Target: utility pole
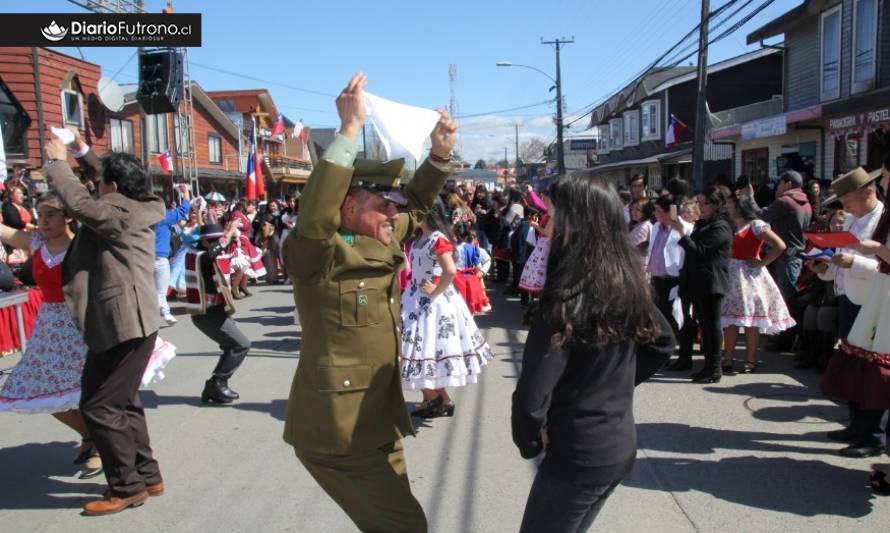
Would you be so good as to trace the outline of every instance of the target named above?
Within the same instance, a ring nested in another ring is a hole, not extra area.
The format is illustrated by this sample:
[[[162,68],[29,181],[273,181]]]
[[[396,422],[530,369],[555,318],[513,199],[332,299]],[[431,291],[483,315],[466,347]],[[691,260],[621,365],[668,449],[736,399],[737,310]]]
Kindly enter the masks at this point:
[[[518,128],[518,124],[514,124],[515,132],[515,145],[516,163],[517,171],[521,163],[519,153],[519,149]]]
[[[565,165],[563,138],[563,107],[561,87],[561,78],[560,51],[561,45],[574,43],[574,37],[570,39],[556,39],[552,41],[545,41],[541,40],[541,44],[555,45],[556,55],[556,78],[555,83],[557,106],[557,147],[558,169],[559,175],[564,175],[566,170]]]
[[[504,151],[505,155],[504,159],[505,165],[505,171],[509,166],[509,162],[507,152],[508,151],[507,147],[504,147]]]
[[[709,6],[709,0],[702,0],[698,60],[698,86],[692,163],[693,177],[693,186],[695,190],[703,189],[704,173],[704,151],[707,134],[707,112],[706,108],[707,88],[707,63],[708,41],[708,31],[710,11]]]

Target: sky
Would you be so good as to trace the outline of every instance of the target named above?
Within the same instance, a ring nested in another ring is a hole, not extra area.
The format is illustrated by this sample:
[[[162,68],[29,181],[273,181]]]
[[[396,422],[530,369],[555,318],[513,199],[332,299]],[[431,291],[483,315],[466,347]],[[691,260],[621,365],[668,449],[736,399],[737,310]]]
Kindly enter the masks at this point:
[[[554,47],[541,44],[541,39],[575,38],[561,50],[562,84],[567,122],[589,105],[611,95],[698,24],[701,6],[700,0],[489,0],[434,2],[399,0],[312,2],[301,0],[174,0],[176,13],[202,13],[202,47],[190,49],[191,77],[206,90],[268,88],[281,112],[294,121],[301,119],[309,127],[336,127],[339,123],[333,99],[356,70],[369,76],[369,92],[407,104],[433,108],[449,106],[449,65],[456,65],[455,92],[460,131],[460,153],[467,161],[503,159],[505,146],[511,161],[515,156],[515,125],[519,126],[519,144],[535,136],[549,143],[555,136],[552,82],[539,72],[519,67],[495,67],[499,60],[536,67],[555,77]],[[84,48],[60,50],[101,65],[104,74],[123,84],[137,82],[137,61],[134,48]],[[709,64],[760,48],[744,45],[748,33],[803,2],[799,0],[776,0],[739,30],[710,48]],[[68,0],[0,0],[0,13],[87,12]],[[144,0],[147,11],[160,12],[166,0]],[[569,132],[586,130],[587,120],[578,120]],[[733,21],[765,1],[754,0]],[[712,11],[730,0],[711,0]]]

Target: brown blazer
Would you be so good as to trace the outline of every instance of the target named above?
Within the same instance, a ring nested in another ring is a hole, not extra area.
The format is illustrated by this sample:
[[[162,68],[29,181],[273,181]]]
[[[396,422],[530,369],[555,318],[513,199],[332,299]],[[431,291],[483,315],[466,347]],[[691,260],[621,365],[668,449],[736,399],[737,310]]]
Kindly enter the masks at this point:
[[[65,161],[58,161],[45,168],[43,172],[73,216],[81,225],[66,255],[63,265],[63,280],[66,302],[77,326],[83,333],[85,342],[91,352],[104,352],[127,340],[146,337],[159,329],[159,309],[154,280],[155,225],[166,216],[164,202],[156,197],[146,201],[133,200],[119,193],[110,193],[98,199],[92,197]],[[99,158],[91,152],[77,161],[90,172],[101,174]]]

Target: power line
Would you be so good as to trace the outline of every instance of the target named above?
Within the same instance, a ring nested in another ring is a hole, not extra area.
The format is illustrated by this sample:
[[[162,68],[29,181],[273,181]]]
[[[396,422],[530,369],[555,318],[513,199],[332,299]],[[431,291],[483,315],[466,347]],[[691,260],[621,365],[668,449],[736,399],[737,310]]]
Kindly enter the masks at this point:
[[[304,93],[333,98],[337,98],[337,95],[314,90],[278,82],[250,76],[244,74],[223,69],[207,65],[200,64],[193,61],[190,65],[205,69],[261,83],[277,86]]]
[[[469,114],[458,115],[453,118],[459,119],[466,118],[470,118],[488,115],[494,115],[519,110],[527,109],[553,103],[555,99],[549,99],[533,104],[492,111]]]
[[[118,75],[120,75],[122,71],[126,68],[137,54],[138,52],[138,48],[129,58],[115,73],[111,78],[116,79]]]

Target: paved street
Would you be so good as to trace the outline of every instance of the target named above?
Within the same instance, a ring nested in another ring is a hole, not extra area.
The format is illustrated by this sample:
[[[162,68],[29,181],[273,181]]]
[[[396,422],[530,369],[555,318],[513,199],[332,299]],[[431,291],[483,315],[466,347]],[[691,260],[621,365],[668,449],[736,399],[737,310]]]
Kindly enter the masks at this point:
[[[104,490],[102,478],[80,482],[71,463],[77,448],[72,433],[50,417],[0,414],[0,531],[26,533],[118,531],[153,532],[350,532],[355,528],[308,476],[281,437],[287,394],[298,357],[300,330],[295,326],[290,287],[261,288],[241,304],[238,320],[253,342],[252,353],[231,383],[243,399],[232,407],[200,407],[199,393],[215,362],[215,346],[193,328],[187,316],[161,334],[178,346],[178,356],[168,367],[166,380],[143,393],[154,447],[167,483],[167,493],[142,507],[109,517],[81,518],[79,509],[88,498]],[[693,385],[667,373],[639,387],[635,407],[641,444],[636,467],[607,504],[594,529],[598,531],[721,532],[804,531],[808,533],[886,531],[890,518],[890,499],[875,498],[865,484],[871,460],[846,460],[833,453],[839,446],[824,439],[823,432],[836,428],[845,411],[816,394],[817,376],[792,370],[790,357],[764,354],[763,374],[729,377],[714,386]],[[509,399],[519,370],[524,332],[513,328],[520,323],[518,305],[491,291],[496,314],[479,318],[495,354],[478,385],[455,392],[456,417],[425,422],[406,444],[411,482],[435,532],[516,532],[535,467],[520,458],[509,436]],[[17,358],[3,358],[0,369],[13,365]],[[407,398],[419,402],[418,392]]]

